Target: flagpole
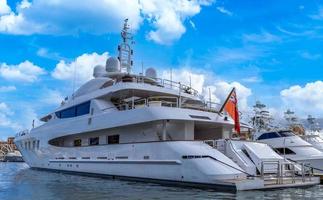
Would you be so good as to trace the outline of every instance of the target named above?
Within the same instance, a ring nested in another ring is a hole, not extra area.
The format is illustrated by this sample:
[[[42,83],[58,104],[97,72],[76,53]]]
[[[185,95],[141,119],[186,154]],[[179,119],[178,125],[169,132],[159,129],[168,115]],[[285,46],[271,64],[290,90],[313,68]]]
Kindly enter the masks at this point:
[[[235,87],[233,87],[233,88],[227,97],[220,110],[219,111],[220,114],[223,110],[226,104],[230,98],[232,94],[235,90]]]

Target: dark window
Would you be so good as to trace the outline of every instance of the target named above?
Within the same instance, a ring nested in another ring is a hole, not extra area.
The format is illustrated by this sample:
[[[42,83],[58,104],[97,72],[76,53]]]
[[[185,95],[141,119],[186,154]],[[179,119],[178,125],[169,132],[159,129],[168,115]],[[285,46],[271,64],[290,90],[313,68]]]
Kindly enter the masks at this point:
[[[71,108],[66,109],[62,111],[61,112],[61,118],[66,118],[75,117],[75,111],[76,111],[75,107],[71,107]]]
[[[99,137],[93,137],[95,138],[90,138],[89,141],[89,145],[99,145]]]
[[[279,135],[275,132],[268,132],[270,133],[265,133],[261,135],[258,139],[259,140],[268,139],[277,138],[281,136]]]
[[[119,144],[119,135],[110,135],[112,136],[108,136],[108,144]]]
[[[83,103],[79,105],[68,108],[61,111],[56,112],[55,115],[59,118],[69,118],[77,116],[86,115],[84,114],[89,114],[90,110],[90,101]]]
[[[296,153],[291,150],[292,149],[286,148],[276,148],[275,150],[278,154],[282,155],[287,154],[285,155],[290,154],[294,154]]]
[[[294,136],[294,133],[290,131],[279,131],[278,133],[282,136],[280,137],[285,137]]]
[[[74,146],[81,146],[82,142],[82,140],[80,139],[75,139],[74,142]]]
[[[86,103],[81,104],[76,107],[76,116],[80,116],[82,115],[89,114],[90,108],[90,102],[86,102]]]

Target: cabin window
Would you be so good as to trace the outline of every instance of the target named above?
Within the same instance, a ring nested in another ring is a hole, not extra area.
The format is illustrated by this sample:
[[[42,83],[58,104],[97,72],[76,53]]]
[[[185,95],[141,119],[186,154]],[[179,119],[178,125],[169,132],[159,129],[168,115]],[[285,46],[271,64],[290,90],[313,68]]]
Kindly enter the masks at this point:
[[[90,110],[90,101],[83,103],[57,112],[54,114],[59,118],[69,118],[73,117],[80,116],[87,114],[89,114]]]
[[[38,139],[37,141],[37,149],[39,149],[40,145],[40,141]]]
[[[119,144],[119,135],[110,135],[112,136],[108,136],[108,144]]]
[[[61,111],[61,118],[66,118],[75,117],[75,113],[76,109],[75,107],[70,107],[72,108],[69,108],[65,110]]]
[[[36,141],[33,141],[32,146],[33,151],[36,147]]]
[[[268,132],[270,133],[265,133],[258,138],[258,140],[269,139],[271,139],[281,137],[275,132]]]
[[[25,142],[25,149],[27,149],[27,142]]]
[[[295,134],[290,131],[281,131],[277,132],[279,133],[281,137],[285,137],[294,136],[294,135]]]
[[[295,152],[288,148],[275,148],[275,150],[278,154],[282,155],[293,154],[297,154]]]
[[[90,102],[86,102],[86,103],[81,104],[77,106],[76,107],[76,116],[80,116],[82,115],[89,114],[90,106]]]
[[[82,144],[82,140],[80,139],[75,139],[74,142],[74,146],[81,146]]]
[[[32,142],[28,141],[28,148],[30,151],[31,147],[31,143]]]
[[[93,137],[95,138],[90,138],[89,140],[89,144],[90,146],[95,145],[99,145],[99,137]]]

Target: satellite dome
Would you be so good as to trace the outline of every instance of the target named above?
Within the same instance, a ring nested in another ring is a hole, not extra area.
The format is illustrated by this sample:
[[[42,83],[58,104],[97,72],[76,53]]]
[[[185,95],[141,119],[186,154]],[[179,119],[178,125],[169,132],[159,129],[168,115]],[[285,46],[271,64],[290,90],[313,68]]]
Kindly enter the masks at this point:
[[[157,73],[155,69],[153,68],[148,68],[145,72],[145,76],[151,78],[156,79],[157,77]]]
[[[93,72],[93,76],[96,78],[105,76],[106,74],[106,72],[104,66],[100,65],[96,65],[94,68]]]
[[[116,57],[111,57],[107,59],[106,64],[106,71],[109,72],[119,72],[120,70],[120,63],[119,59],[115,58]]]

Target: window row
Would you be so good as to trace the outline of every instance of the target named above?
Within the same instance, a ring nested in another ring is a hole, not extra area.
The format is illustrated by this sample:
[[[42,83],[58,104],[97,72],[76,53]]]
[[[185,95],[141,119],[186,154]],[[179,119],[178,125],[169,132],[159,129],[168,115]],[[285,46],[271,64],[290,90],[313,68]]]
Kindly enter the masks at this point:
[[[90,101],[83,103],[57,112],[54,114],[59,118],[69,118],[83,115],[88,114],[89,114],[90,110]]]
[[[107,136],[107,144],[119,144],[119,135],[110,135],[112,136]],[[89,146],[98,145],[100,144],[100,138],[98,137],[93,137],[88,139],[88,144]],[[73,143],[74,146],[82,146],[82,139],[75,139]]]
[[[23,143],[21,143],[21,147],[27,150],[36,150],[37,148],[37,151],[40,147],[40,142],[39,140],[36,140],[32,141],[27,141]]]

